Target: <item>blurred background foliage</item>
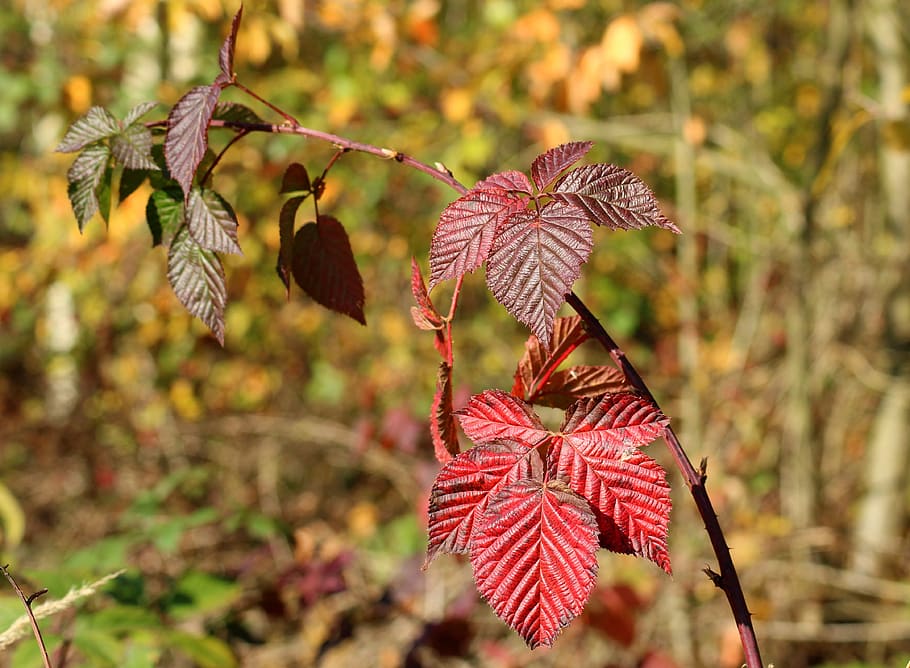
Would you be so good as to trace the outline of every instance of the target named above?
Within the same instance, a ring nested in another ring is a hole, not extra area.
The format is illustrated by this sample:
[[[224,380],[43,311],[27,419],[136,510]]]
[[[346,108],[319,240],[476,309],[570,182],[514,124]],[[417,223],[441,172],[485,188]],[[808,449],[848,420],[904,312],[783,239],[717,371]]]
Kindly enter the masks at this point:
[[[712,554],[684,486],[677,482],[672,532],[673,580],[632,559],[605,555],[590,609],[548,650],[528,651],[476,598],[467,563],[444,557],[421,575],[426,492],[436,470],[425,424],[437,368],[431,340],[409,322],[408,257],[425,260],[436,216],[454,195],[420,174],[364,156],[348,155],[333,169],[321,208],[345,223],[367,287],[367,328],[323,311],[297,292],[288,302],[274,271],[281,172],[293,160],[319,173],[333,149],[291,137],[251,136],[231,150],[215,175],[215,185],[238,210],[244,256],[228,258],[227,339],[223,349],[182,310],[166,282],[164,253],[150,249],[143,189],[80,236],[65,196],[69,157],[52,152],[70,122],[98,103],[120,115],[142,100],[160,100],[159,117],[192,85],[210,82],[235,3],[212,0],[11,0],[0,8],[0,499],[3,559],[26,584],[60,599],[69,588],[124,567],[128,571],[87,602],[45,621],[51,646],[79,665],[556,666],[583,655],[591,666],[739,666],[738,640],[722,595],[699,571]],[[709,457],[709,490],[729,537],[767,660],[781,666],[894,666],[910,657],[910,612],[907,468],[910,392],[910,47],[908,6],[896,0],[739,0],[627,1],[264,0],[247,3],[235,60],[240,80],[310,126],[443,163],[466,184],[503,168],[525,169],[537,153],[566,140],[595,140],[590,159],[622,164],[650,183],[685,234],[594,232],[598,243],[577,289],[635,361],[678,428],[693,461]],[[527,333],[486,295],[481,274],[469,278],[456,325],[456,384],[462,397],[488,387],[507,387]],[[26,639],[0,658],[3,665],[35,665],[37,647]],[[7,596],[0,598],[3,628],[22,610]],[[673,468],[656,444],[650,452]]]

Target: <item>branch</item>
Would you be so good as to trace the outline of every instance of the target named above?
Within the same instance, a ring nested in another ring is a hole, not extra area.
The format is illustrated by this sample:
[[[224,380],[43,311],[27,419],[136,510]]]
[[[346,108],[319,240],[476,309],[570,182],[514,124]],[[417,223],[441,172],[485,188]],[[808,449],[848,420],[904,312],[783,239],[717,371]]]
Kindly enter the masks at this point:
[[[34,600],[47,593],[47,589],[40,590],[26,597],[24,593],[9,571],[8,564],[0,567],[4,575],[16,592],[26,609],[27,613],[34,635],[42,653],[45,668],[52,668],[46,647],[41,632],[31,606]]]
[[[737,625],[748,668],[763,668],[756,636],[740,582],[722,530],[705,486],[706,476],[706,462],[702,461],[699,472],[694,468],[672,428],[667,426],[663,438],[687,484],[703,521],[717,559],[720,573],[705,568],[706,575],[725,593]],[[646,383],[621,349],[607,332],[599,321],[575,293],[571,292],[566,297],[567,302],[581,317],[589,334],[605,348],[636,390],[658,405]]]

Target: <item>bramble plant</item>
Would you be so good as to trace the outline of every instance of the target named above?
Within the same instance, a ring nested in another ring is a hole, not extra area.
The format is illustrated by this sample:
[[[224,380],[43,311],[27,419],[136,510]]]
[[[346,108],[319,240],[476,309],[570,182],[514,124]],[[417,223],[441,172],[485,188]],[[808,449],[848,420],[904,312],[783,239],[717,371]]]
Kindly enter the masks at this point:
[[[705,487],[706,466],[693,467],[643,379],[572,288],[593,248],[592,224],[620,231],[656,226],[679,234],[644,181],[611,163],[576,166],[593,144],[575,141],[548,150],[533,161],[528,174],[512,170],[491,175],[468,190],[443,164],[430,165],[401,153],[307,128],[238,81],[232,61],[243,9],[239,9],[219,53],[220,71],[211,84],[194,87],[173,106],[166,120],[143,121],[158,104],[141,102],[121,120],[97,106],[72,125],[57,149],[78,154],[68,173],[70,199],[80,230],[97,214],[108,221],[116,170],[117,201],[125,200],[147,179],[153,189],[145,209],[154,244],[168,247],[168,278],[179,301],[223,343],[227,293],[220,253],[241,253],[236,215],[230,204],[211,187],[211,176],[227,149],[254,132],[291,134],[328,141],[337,150],[316,178],[297,162],[286,169],[279,193],[290,195],[279,213],[280,247],[275,270],[289,294],[293,281],[316,302],[365,324],[363,283],[343,224],[319,209],[330,168],[348,151],[364,152],[411,167],[451,187],[460,196],[442,211],[430,245],[428,286],[416,261],[411,260],[412,316],[416,327],[431,332],[441,359],[429,422],[435,453],[442,466],[431,489],[426,566],[441,552],[469,554],[477,587],[494,611],[533,647],[552,644],[562,628],[581,612],[595,583],[597,548],[643,557],[671,572],[667,538],[671,503],[666,473],[640,449],[660,437],[666,442],[702,516],[720,569],[705,571],[728,598],[749,668],[762,665],[748,609],[724,538]],[[472,397],[465,408],[454,411],[452,327],[464,276],[485,264],[487,286],[497,301],[532,331],[509,392],[490,388]],[[616,366],[560,366],[587,339],[595,340],[609,353]],[[281,116],[281,123],[268,123],[247,106],[219,100],[222,90],[233,86]],[[451,279],[456,282],[448,311],[439,310],[429,295],[434,286]],[[566,410],[560,429],[547,429],[534,411],[535,404]],[[217,153],[209,144],[209,129],[225,129],[234,135]],[[314,210],[313,220],[297,227],[297,213],[308,199]],[[461,452],[456,422],[475,446]],[[576,317],[556,318],[564,301],[576,311]]]

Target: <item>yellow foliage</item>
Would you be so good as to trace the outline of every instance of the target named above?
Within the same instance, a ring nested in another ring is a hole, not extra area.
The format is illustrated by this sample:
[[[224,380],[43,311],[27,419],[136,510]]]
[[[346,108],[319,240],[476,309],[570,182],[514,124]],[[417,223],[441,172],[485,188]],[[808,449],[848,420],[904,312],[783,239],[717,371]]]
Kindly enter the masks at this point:
[[[632,73],[638,69],[640,62],[640,53],[643,42],[642,32],[635,18],[629,15],[622,15],[613,20],[605,29],[601,42],[601,49],[602,67],[621,73]]]
[[[171,384],[169,395],[171,403],[177,413],[183,418],[189,420],[196,420],[201,416],[203,411],[202,406],[197,398],[192,384],[187,380],[183,378],[178,378]]]
[[[69,109],[75,114],[83,114],[90,108],[92,101],[92,84],[88,77],[79,74],[69,77],[64,86],[64,96],[67,101]]]
[[[443,91],[441,96],[440,103],[444,117],[451,123],[459,123],[467,119],[472,112],[473,108],[473,95],[470,90],[463,88],[454,88]]]

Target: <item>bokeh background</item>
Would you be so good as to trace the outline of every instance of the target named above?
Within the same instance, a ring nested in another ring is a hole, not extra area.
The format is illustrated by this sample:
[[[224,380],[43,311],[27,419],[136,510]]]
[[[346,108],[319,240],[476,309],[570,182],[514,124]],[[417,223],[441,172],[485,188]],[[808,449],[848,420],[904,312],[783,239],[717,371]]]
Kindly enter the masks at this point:
[[[332,148],[294,137],[251,136],[229,151],[214,184],[238,209],[243,256],[226,258],[230,302],[224,348],[183,311],[167,284],[164,252],[151,247],[142,189],[115,211],[108,227],[96,218],[80,236],[65,193],[70,156],[53,153],[68,124],[98,103],[120,115],[140,101],[161,100],[156,119],[192,85],[210,82],[235,3],[212,0],[11,0],[0,8],[0,553],[27,590],[49,587],[48,600],[123,568],[125,572],[42,622],[51,651],[66,665],[139,666],[740,666],[739,643],[723,596],[700,571],[714,560],[692,502],[676,474],[671,532],[672,580],[644,561],[603,553],[598,586],[585,614],[565,630],[553,649],[531,652],[477,598],[466,561],[444,555],[422,574],[426,493],[437,468],[426,428],[437,360],[430,337],[410,324],[409,257],[424,263],[436,216],[453,194],[423,175],[367,156],[346,155],[333,170],[322,207],[345,223],[366,284],[368,328],[320,309],[298,292],[288,301],[275,274],[281,173],[290,160],[319,173]],[[235,56],[239,79],[310,126],[443,163],[466,184],[502,169],[525,169],[536,154],[565,140],[594,140],[589,160],[618,163],[648,181],[685,234],[595,231],[596,248],[576,288],[641,369],[694,461],[708,457],[708,487],[737,562],[766,661],[777,666],[903,666],[910,658],[910,603],[907,469],[910,435],[910,6],[898,0],[686,0],[681,2],[468,0],[279,0],[247,2]],[[480,272],[468,280],[455,330],[457,395],[508,386],[528,333],[488,296]],[[38,666],[37,644],[28,637],[0,652],[0,665]],[[24,612],[9,588],[0,597],[0,630]],[[659,442],[648,451],[672,469]]]

